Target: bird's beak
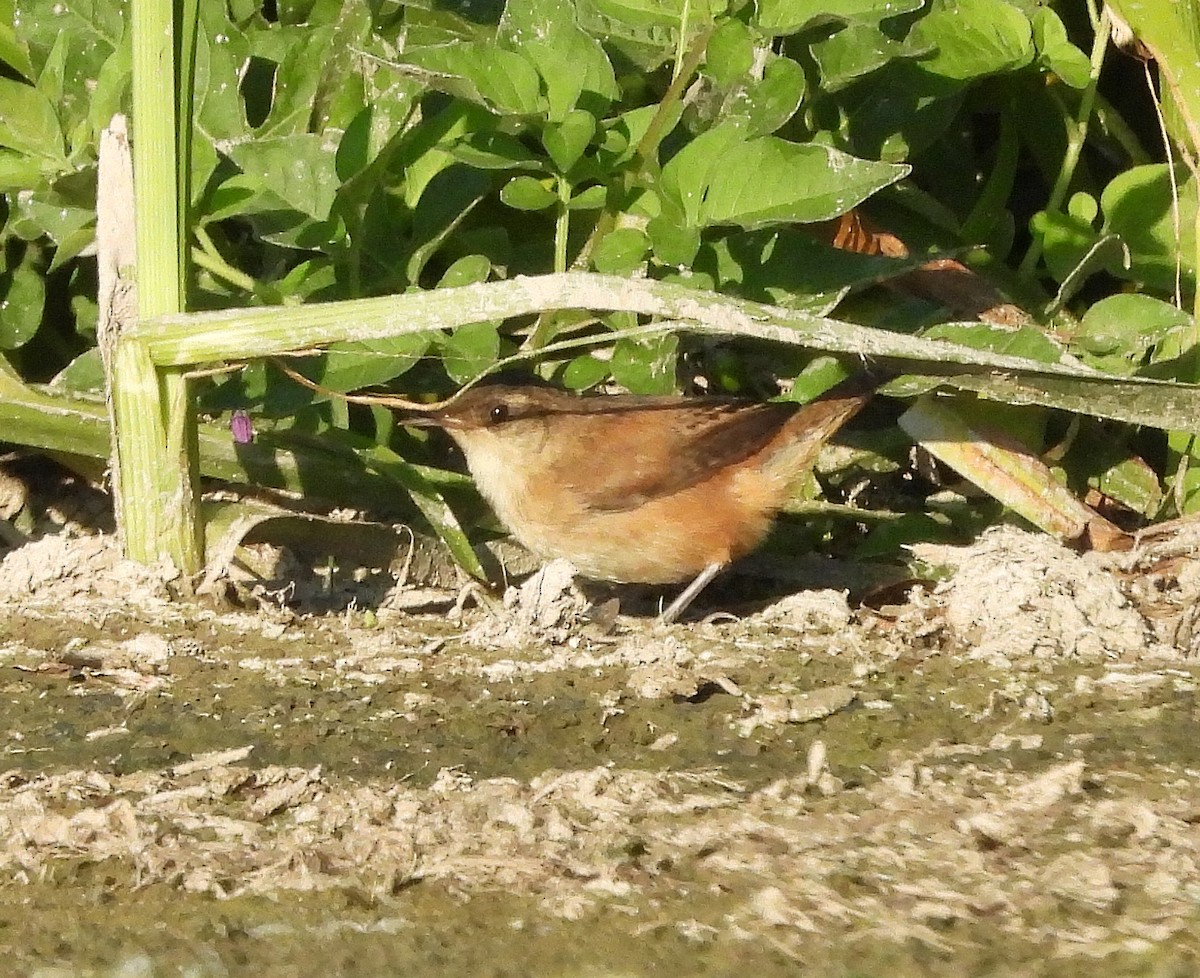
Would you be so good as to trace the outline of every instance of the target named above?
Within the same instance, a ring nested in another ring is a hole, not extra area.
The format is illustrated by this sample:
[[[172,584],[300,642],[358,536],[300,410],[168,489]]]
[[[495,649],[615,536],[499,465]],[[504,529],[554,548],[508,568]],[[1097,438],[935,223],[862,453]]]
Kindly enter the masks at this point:
[[[463,427],[461,421],[454,416],[443,411],[431,410],[426,412],[406,411],[398,413],[398,419],[404,426],[429,428],[454,429]]]

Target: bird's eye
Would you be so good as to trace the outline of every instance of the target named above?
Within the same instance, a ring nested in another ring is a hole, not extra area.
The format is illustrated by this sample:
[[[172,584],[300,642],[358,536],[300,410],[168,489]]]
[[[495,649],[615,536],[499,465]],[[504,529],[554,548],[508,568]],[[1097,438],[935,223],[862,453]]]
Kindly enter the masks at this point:
[[[489,419],[492,424],[499,424],[508,420],[509,416],[509,409],[507,405],[503,403],[498,403],[492,407],[489,413]]]

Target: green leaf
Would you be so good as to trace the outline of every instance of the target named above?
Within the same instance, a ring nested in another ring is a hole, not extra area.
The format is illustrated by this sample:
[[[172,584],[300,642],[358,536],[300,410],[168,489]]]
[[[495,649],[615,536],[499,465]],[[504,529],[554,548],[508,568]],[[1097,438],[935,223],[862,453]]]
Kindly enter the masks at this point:
[[[683,267],[690,266],[694,260],[701,243],[700,230],[694,227],[684,227],[665,217],[659,216],[648,221],[647,230],[657,261],[665,265]]]
[[[428,334],[410,334],[383,340],[344,343],[332,345],[326,349],[325,366],[319,382],[334,391],[348,391],[385,383],[407,372],[427,353],[432,340]]]
[[[325,72],[332,56],[331,45],[335,32],[333,25],[312,24],[301,28],[288,27],[274,33],[280,41],[287,41],[274,73],[270,111],[257,132],[262,137],[284,136],[308,132]],[[338,80],[344,86],[348,79],[343,75]]]
[[[11,0],[5,0],[0,5],[0,59],[26,80],[32,82],[35,76],[35,71],[31,62],[27,45],[17,35],[13,27],[13,6]]]
[[[571,169],[584,153],[596,130],[596,118],[588,112],[578,108],[568,113],[562,122],[548,124],[543,132],[542,143],[561,174]]]
[[[918,62],[895,58],[861,84],[852,85],[840,95],[851,147],[860,155],[895,161],[907,159],[934,145],[956,122],[966,90],[965,83],[929,73]]]
[[[202,223],[217,222],[248,211],[250,202],[256,198],[261,190],[261,183],[257,178],[239,174],[230,177],[214,188],[205,200],[204,212],[198,216]]]
[[[409,208],[416,207],[423,198],[428,187],[434,180],[456,165],[455,156],[449,151],[459,140],[486,123],[491,113],[468,102],[454,100],[439,112],[431,115],[421,125],[414,128],[405,142],[404,151],[405,166],[404,201]]]
[[[97,0],[81,0],[67,4],[49,0],[22,0],[19,5],[14,3],[7,6],[13,13],[12,22],[32,52],[48,51],[61,33],[66,32],[77,35],[81,40],[92,46],[103,44],[106,49],[105,54],[119,43],[125,30],[129,11],[124,4]]]
[[[1194,282],[1196,273],[1194,258],[1196,252],[1194,218],[1197,204],[1196,183],[1191,178],[1179,180],[1179,234],[1176,233],[1170,176],[1166,164],[1154,164],[1130,168],[1112,179],[1102,193],[1101,206],[1105,216],[1103,231],[1117,233],[1130,249],[1132,264],[1127,277],[1145,282],[1150,288],[1170,294],[1174,288],[1176,261],[1181,263],[1185,278]]]
[[[1034,327],[1025,327],[1015,330],[1003,328],[986,323],[951,323],[934,326],[923,334],[925,338],[947,340],[974,349],[1022,357],[1042,363],[1059,363],[1062,357],[1063,350],[1041,330]]]
[[[522,175],[513,178],[501,189],[500,199],[508,206],[518,210],[536,211],[544,209],[558,202],[558,195],[540,180],[531,176]]]
[[[41,323],[45,301],[45,280],[34,266],[30,249],[23,262],[10,271],[0,276],[0,350],[18,349],[34,337]]]
[[[127,12],[125,3],[101,2],[55,3],[51,0],[22,0],[10,21],[19,38],[27,47],[36,70],[37,87],[53,107],[58,120],[57,129],[67,136],[66,156],[86,153],[94,159],[95,143],[99,130],[94,125],[97,94],[104,97],[109,108],[116,108],[100,85],[102,66],[111,59],[117,49],[125,49],[118,59],[128,60],[128,45],[122,42]],[[61,137],[45,145],[41,155],[54,157],[61,142]],[[0,97],[0,106],[8,100]]]
[[[22,154],[0,148],[0,193],[26,190],[40,186],[44,183],[41,163]]]
[[[1038,64],[1044,70],[1052,72],[1073,88],[1082,89],[1088,85],[1091,72],[1091,65],[1088,55],[1070,42],[1064,25],[1056,12],[1051,7],[1039,6],[1032,12],[1031,21],[1033,38],[1038,55]]]
[[[589,353],[576,357],[565,365],[559,379],[566,388],[577,391],[587,390],[597,385],[606,379],[610,373],[610,363]]]
[[[66,68],[66,61],[71,42],[71,35],[67,32],[62,32],[57,37],[41,68],[37,78],[36,87],[52,105],[61,105],[64,99],[64,76]]]
[[[538,71],[523,54],[497,47],[494,43],[470,42],[419,49],[405,53],[404,62],[429,72],[424,78],[430,86],[484,105],[504,114],[533,115],[544,110],[545,102],[541,95]]]
[[[324,136],[305,133],[242,143],[229,147],[228,154],[260,191],[274,195],[298,212],[318,220],[328,219],[340,182],[336,173],[336,143]]]
[[[820,315],[829,313],[853,286],[865,286],[899,276],[911,270],[919,263],[915,260],[899,260],[876,255],[866,255],[832,247],[799,230],[788,228],[774,228],[745,233],[729,234],[705,244],[695,260],[695,270],[711,271],[719,290],[754,300]]]
[[[582,30],[576,21],[575,4],[566,0],[508,0],[497,37],[510,44],[534,64],[545,85],[549,122],[563,122],[576,106],[600,115],[620,96],[612,66],[599,41]]]
[[[678,349],[678,338],[673,333],[664,336],[643,340],[621,339],[615,345],[610,366],[613,379],[634,393],[647,394],[662,394],[675,392]]]
[[[684,7],[688,3],[692,23],[709,23],[728,6],[725,0],[693,0],[689,5],[687,0],[593,0],[595,7],[607,17],[642,29],[655,27],[679,29]]]
[[[757,0],[756,25],[766,32],[777,35],[796,33],[808,25],[834,20],[867,19],[876,21],[920,9],[926,0],[840,0],[834,5],[825,0]]]
[[[623,275],[629,274],[640,266],[650,246],[650,242],[645,232],[636,227],[623,227],[609,232],[598,243],[592,253],[592,264],[596,270],[603,273]]]
[[[89,393],[104,392],[106,384],[106,380],[102,361],[98,347],[93,347],[74,359],[53,378],[49,386],[53,389],[73,393]]]
[[[1060,282],[1065,281],[1098,241],[1100,237],[1089,221],[1068,214],[1039,212],[1030,219],[1031,230],[1041,239],[1045,264],[1053,277]]]
[[[65,166],[63,138],[54,106],[37,88],[0,76],[0,147],[8,148],[28,156],[60,162]]]
[[[828,147],[812,144],[794,144],[772,136],[731,147],[723,167],[716,171],[707,189],[704,205],[706,222],[712,224],[737,224],[747,228],[785,221],[812,222],[826,220],[844,213],[880,189],[897,181],[908,173],[908,166],[862,160]],[[735,175],[755,174],[749,183]]]
[[[323,292],[330,293],[336,289],[336,272],[331,262],[324,258],[316,258],[298,264],[274,284],[282,298],[307,299]]]
[[[1089,364],[1115,374],[1131,374],[1141,366],[1149,352],[1173,337],[1179,338],[1188,335],[1192,327],[1192,319],[1187,313],[1166,302],[1145,294],[1118,293],[1093,304],[1080,320],[1079,327],[1072,339],[1072,345]]]
[[[933,45],[937,53],[921,62],[923,69],[935,75],[960,81],[1010,71],[1030,63],[1035,55],[1030,22],[1020,10],[1003,0],[936,0],[933,9],[913,27],[909,40],[919,45]]]
[[[846,366],[837,358],[826,356],[820,356],[811,361],[795,378],[790,389],[782,399],[802,403],[810,402],[835,385],[849,376]]]
[[[817,222],[841,215],[882,188],[896,182],[908,173],[908,166],[861,160],[833,148],[815,144],[796,144],[771,136],[744,140],[738,128],[724,123],[699,137],[664,166],[662,180],[663,190],[672,193],[692,226],[731,224],[749,229],[784,222]]]
[[[412,241],[418,245],[413,248],[405,263],[406,279],[411,282],[417,282],[425,265],[446,242],[491,188],[491,182],[484,173],[456,165],[442,172],[431,182],[412,215]],[[372,249],[384,259],[389,253],[389,229],[385,225],[377,229]],[[390,249],[394,254],[394,243]]]
[[[52,271],[77,255],[94,240],[95,220],[95,209],[67,205],[52,194],[50,199],[28,194],[18,195],[16,209],[10,221],[10,229],[25,240],[32,241],[44,235],[57,245],[53,261],[48,271]]]
[[[653,121],[658,118],[659,106],[649,105],[623,113],[611,122],[603,138],[603,163],[613,169],[632,159]],[[664,136],[673,131],[682,115],[682,107],[676,104],[667,111],[661,121],[661,131]]]
[[[372,160],[371,146],[372,124],[372,108],[368,106],[362,109],[346,128],[338,146],[335,156],[335,171],[340,181],[345,182],[364,170]]]
[[[722,22],[710,37],[705,50],[705,69],[720,86],[731,87],[741,80],[751,69],[755,56],[754,39],[749,29],[738,20],[730,19]]]
[[[721,166],[726,151],[745,140],[744,123],[734,121],[720,124],[699,135],[666,163],[662,171],[660,185],[666,200],[675,205],[683,217],[684,226],[695,228],[704,225],[703,209],[709,174]]]
[[[250,58],[250,49],[243,32],[229,21],[222,4],[200,3],[200,25],[196,38],[193,111],[198,133],[204,135],[212,146],[245,137],[250,131],[246,120],[241,93],[242,72]]]
[[[345,392],[386,383],[407,372],[425,356],[434,339],[427,333],[415,333],[385,339],[331,344],[319,358],[301,360],[291,364],[298,372],[331,391]]]
[[[605,206],[608,194],[608,188],[600,183],[581,190],[572,197],[568,205],[571,210],[580,210],[599,209]]]
[[[499,334],[495,323],[481,322],[461,326],[438,340],[443,356],[443,365],[448,375],[457,382],[462,383],[476,378],[493,365],[499,357],[500,345]]]
[[[794,116],[802,101],[806,87],[805,71],[798,63],[788,58],[773,55],[768,58],[761,81],[747,89],[744,99],[737,107],[738,113],[744,115],[748,123],[747,136],[769,135],[781,127]]]
[[[472,254],[463,257],[454,262],[445,272],[438,284],[438,288],[458,287],[487,281],[490,275],[492,267],[490,260],[484,255]]]
[[[509,134],[493,130],[472,132],[453,146],[451,151],[455,159],[479,169],[514,169],[519,168],[540,170],[545,169],[544,161],[527,148],[520,140]]]
[[[821,73],[821,89],[826,92],[835,92],[876,70],[895,58],[913,55],[908,45],[893,39],[872,23],[855,22],[828,38],[812,45],[812,52]]]
[[[98,140],[100,135],[109,125],[114,114],[121,110],[129,95],[132,79],[131,51],[128,45],[122,44],[112,53],[99,70],[94,89],[89,92],[88,107],[88,116],[91,138]]]

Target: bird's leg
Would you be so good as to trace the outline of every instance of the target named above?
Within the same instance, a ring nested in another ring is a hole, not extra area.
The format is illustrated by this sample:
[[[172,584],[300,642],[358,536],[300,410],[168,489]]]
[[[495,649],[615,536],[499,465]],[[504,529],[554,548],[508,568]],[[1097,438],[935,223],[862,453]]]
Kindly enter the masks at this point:
[[[723,564],[713,563],[706,566],[696,577],[659,616],[659,622],[663,624],[670,624],[676,621],[679,617],[690,605],[699,594],[723,568]]]

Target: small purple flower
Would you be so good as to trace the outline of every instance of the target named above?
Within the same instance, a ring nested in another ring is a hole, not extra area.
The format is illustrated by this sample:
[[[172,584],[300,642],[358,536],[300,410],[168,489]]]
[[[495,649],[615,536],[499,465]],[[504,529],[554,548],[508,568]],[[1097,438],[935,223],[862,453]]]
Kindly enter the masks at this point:
[[[230,427],[235,444],[248,444],[253,441],[254,433],[253,425],[247,413],[241,409],[233,412],[230,423]]]

